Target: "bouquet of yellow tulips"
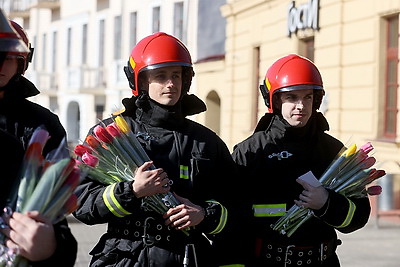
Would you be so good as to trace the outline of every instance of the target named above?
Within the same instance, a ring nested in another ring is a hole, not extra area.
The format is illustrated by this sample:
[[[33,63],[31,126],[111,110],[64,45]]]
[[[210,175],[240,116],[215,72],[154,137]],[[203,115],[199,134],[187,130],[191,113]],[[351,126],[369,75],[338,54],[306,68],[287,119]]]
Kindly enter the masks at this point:
[[[358,149],[354,144],[348,148],[336,159],[330,165],[319,179],[319,181],[325,188],[333,190],[347,197],[365,197],[368,195],[379,195],[383,189],[379,185],[369,186],[372,182],[385,175],[385,171],[372,168],[376,161],[374,157],[368,155],[373,149],[372,144],[368,142]],[[297,229],[314,215],[313,210],[296,205],[294,205],[275,223],[271,227],[275,230],[290,237]]]

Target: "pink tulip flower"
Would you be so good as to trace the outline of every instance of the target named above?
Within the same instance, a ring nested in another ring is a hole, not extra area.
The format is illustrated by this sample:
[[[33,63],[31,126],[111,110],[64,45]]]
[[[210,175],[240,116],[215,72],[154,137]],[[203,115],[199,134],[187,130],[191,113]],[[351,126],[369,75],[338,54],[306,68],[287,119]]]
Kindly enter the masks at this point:
[[[99,164],[99,159],[95,156],[89,153],[84,153],[82,157],[82,161],[86,164],[93,167],[97,166],[98,162]]]
[[[372,142],[367,142],[367,143],[360,147],[360,151],[362,151],[367,154],[373,150],[374,148],[371,143]]]

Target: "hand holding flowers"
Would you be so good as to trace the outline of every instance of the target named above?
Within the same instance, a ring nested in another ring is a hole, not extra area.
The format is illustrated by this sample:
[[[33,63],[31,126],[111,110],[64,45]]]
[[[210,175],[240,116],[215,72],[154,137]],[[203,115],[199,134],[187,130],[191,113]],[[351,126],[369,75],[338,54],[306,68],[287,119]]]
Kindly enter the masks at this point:
[[[143,173],[144,170],[155,170],[146,175],[160,175],[159,178],[155,177],[151,182],[157,183],[159,189],[149,189],[154,191],[147,192],[142,190],[140,181],[135,181],[133,190],[138,197],[143,197],[142,208],[155,211],[162,215],[171,207],[181,204],[169,190],[170,180],[166,177],[166,173],[161,174],[159,169],[154,166],[148,156],[125,120],[122,116],[116,116],[112,124],[106,125],[98,125],[95,127],[92,135],[88,135],[85,140],[89,147],[85,145],[77,145],[74,151],[76,155],[80,157],[81,163],[80,168],[88,173],[88,177],[104,184],[111,184],[122,181],[132,181],[136,178],[137,172]]]
[[[136,197],[140,198],[157,194],[167,193],[170,189],[168,184],[169,180],[166,172],[163,172],[162,169],[146,170],[154,163],[150,162],[146,162],[136,170],[135,179],[132,185],[133,191]]]
[[[10,227],[2,230],[3,233],[8,237],[5,244],[8,248],[17,248],[19,254],[23,257],[34,261],[38,261],[49,258],[54,252],[58,243],[55,238],[54,229],[52,225],[52,222],[42,215],[37,211],[30,211],[25,214],[17,212],[14,212],[7,222]],[[24,231],[13,231],[13,239],[10,239],[10,235],[11,229],[19,229],[24,228]],[[18,241],[18,244],[13,242],[14,240]],[[31,243],[33,239],[36,243]]]
[[[300,195],[298,200],[293,201],[299,206],[304,206],[306,205],[308,209],[318,210],[322,208],[328,199],[329,195],[329,193],[322,185],[316,187],[311,185],[305,181],[299,178],[295,181],[300,184],[304,189]]]
[[[334,191],[347,197],[365,197],[368,195],[379,195],[383,189],[378,185],[368,187],[372,182],[385,175],[385,171],[372,168],[376,161],[374,157],[368,155],[373,149],[372,144],[368,142],[357,150],[356,144],[348,148],[335,159],[326,170],[319,179],[319,183],[326,188]],[[312,206],[307,208],[302,205],[302,200],[307,202],[310,192],[313,188],[303,181],[300,181],[306,192],[302,194],[299,201],[295,201],[296,204],[291,207],[275,224],[270,226],[275,230],[290,237],[297,229],[314,215],[312,208],[318,209],[322,205]]]
[[[0,266],[27,266],[28,262],[23,256],[28,256],[31,261],[41,257],[44,248],[42,245],[37,247],[37,241],[33,244],[27,244],[23,241],[31,242],[36,234],[41,236],[34,238],[37,240],[44,240],[47,245],[51,245],[50,239],[55,237],[52,231],[52,225],[63,219],[77,207],[77,198],[73,193],[81,178],[81,172],[75,165],[75,160],[70,157],[66,144],[64,139],[55,150],[52,151],[44,158],[42,154],[45,144],[50,137],[46,129],[38,127],[33,133],[24,156],[21,171],[21,179],[16,189],[11,192],[8,203],[0,222],[3,234],[1,237],[3,243],[0,247]],[[21,228],[21,225],[35,225],[37,232],[31,235],[31,231],[20,233],[16,230]],[[53,250],[49,246],[44,253],[48,253]],[[20,251],[15,249],[18,242]],[[15,232],[11,237],[10,233],[11,231]],[[6,242],[4,234],[8,237]],[[21,238],[17,238],[20,234]]]

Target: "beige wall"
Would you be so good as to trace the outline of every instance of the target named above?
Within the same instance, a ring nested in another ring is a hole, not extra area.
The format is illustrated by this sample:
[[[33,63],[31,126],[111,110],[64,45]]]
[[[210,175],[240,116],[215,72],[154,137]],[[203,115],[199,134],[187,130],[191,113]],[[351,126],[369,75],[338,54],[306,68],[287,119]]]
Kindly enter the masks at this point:
[[[328,101],[328,109],[326,113],[331,128],[330,133],[348,145],[354,143],[361,145],[368,141],[372,141],[375,148],[375,155],[387,172],[400,173],[399,166],[400,158],[399,143],[379,141],[379,133],[383,124],[382,119],[384,64],[383,52],[386,44],[383,37],[386,30],[383,23],[385,16],[400,12],[400,1],[362,0],[320,0],[319,17],[319,31],[308,30],[294,34],[291,38],[287,36],[287,11],[290,0],[232,0],[220,9],[227,20],[226,53],[224,60],[195,64],[198,94],[203,100],[211,90],[216,90],[221,100],[221,136],[230,148],[250,135],[255,127],[252,122],[254,117],[260,118],[267,110],[261,97],[257,99],[253,96],[259,93],[254,81],[259,76],[261,82],[268,67],[278,58],[289,53],[300,53],[300,38],[314,35],[315,47],[315,62],[322,74]],[[260,73],[253,73],[258,62],[254,62],[253,48],[260,46]],[[295,3],[296,7],[309,1],[300,0]],[[205,115],[198,116],[199,122],[204,123]],[[254,104],[258,102],[258,111],[255,111]],[[398,116],[398,125],[400,134],[400,116]]]

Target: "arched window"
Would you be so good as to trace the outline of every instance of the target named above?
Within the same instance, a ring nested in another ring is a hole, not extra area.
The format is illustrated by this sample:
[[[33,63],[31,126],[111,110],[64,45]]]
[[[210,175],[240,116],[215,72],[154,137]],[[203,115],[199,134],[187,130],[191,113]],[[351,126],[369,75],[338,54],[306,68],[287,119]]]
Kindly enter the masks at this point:
[[[221,108],[220,99],[218,95],[215,91],[211,91],[208,95],[206,99],[207,110],[206,113],[205,125],[211,129],[219,135],[220,134]]]

